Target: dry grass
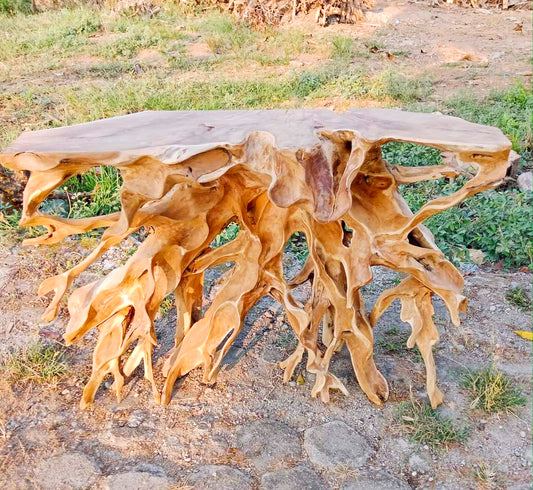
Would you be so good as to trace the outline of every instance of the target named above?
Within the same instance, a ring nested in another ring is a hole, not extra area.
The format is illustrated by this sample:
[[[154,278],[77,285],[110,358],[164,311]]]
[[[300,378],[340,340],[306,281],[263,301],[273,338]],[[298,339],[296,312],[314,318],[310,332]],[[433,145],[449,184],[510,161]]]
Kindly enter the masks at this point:
[[[411,397],[410,401],[406,401],[399,404],[396,415],[397,420],[404,432],[410,435],[410,439],[421,444],[425,444],[435,449],[442,446],[448,446],[449,444],[463,442],[467,438],[470,431],[469,427],[456,425],[452,420],[442,417],[438,410],[434,410],[426,403],[421,402]]]
[[[8,353],[2,361],[0,368],[7,377],[14,381],[30,381],[46,383],[53,383],[60,379],[67,371],[67,364],[64,359],[62,348],[56,344],[46,345],[37,343],[31,346],[26,347],[18,351]]]
[[[469,392],[471,399],[470,407],[476,409],[481,409],[488,413],[507,412],[511,411],[525,404],[526,399],[522,394],[521,389],[509,378],[491,364],[490,366],[479,370],[471,370],[464,373],[462,377],[461,383]]]

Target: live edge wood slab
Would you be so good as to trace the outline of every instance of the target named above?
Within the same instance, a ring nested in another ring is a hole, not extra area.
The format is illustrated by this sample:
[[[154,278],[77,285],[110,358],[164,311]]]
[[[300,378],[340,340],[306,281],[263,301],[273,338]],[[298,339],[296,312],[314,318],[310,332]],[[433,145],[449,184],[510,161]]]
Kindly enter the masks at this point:
[[[32,172],[24,192],[21,226],[44,226],[48,232],[26,244],[54,244],[69,236],[104,227],[100,242],[88,256],[69,271],[43,281],[38,294],[55,293],[43,319],[52,321],[74,278],[111,247],[142,227],[151,232],[127,262],[101,279],[74,290],[67,301],[70,318],[64,337],[67,344],[78,341],[89,329],[98,328],[99,336],[94,350],[92,375],[84,390],[80,407],[89,405],[105,376],[111,373],[118,398],[125,381],[142,361],[156,401],[169,404],[176,380],[198,366],[203,367],[204,382],[214,382],[220,363],[241,329],[245,315],[260,297],[268,294],[282,304],[299,343],[294,353],[281,363],[287,382],[306,353],[306,369],[316,376],[312,394],[328,402],[330,389],[347,390],[329,368],[331,357],[346,344],[359,385],[373,403],[380,406],[388,397],[388,385],[373,361],[373,326],[395,298],[401,300],[401,318],[413,327],[406,346],[419,348],[427,371],[427,393],[434,408],[444,399],[437,385],[432,348],[439,336],[433,321],[432,296],[437,293],[444,301],[455,325],[460,325],[459,312],[465,309],[462,276],[437,247],[423,221],[474,194],[499,185],[507,171],[510,142],[499,130],[439,114],[421,114],[381,109],[355,110],[342,113],[314,110],[144,112],[67,127],[24,133],[0,156],[0,163],[11,170]],[[73,176],[100,165],[116,166],[122,175],[121,212],[84,219],[69,219],[43,214],[38,208],[51,192]],[[413,214],[398,190],[399,185],[457,175],[464,165],[476,168],[475,176],[453,194],[430,201]],[[431,146],[455,155],[454,164],[416,167],[392,165],[382,159],[381,146],[388,141],[402,141]],[[177,311],[175,345],[162,364],[162,390],[155,381],[151,354],[157,342],[153,322],[163,298],[174,292]],[[383,292],[370,313],[366,313],[360,289],[373,280],[371,267],[377,264],[407,274],[400,284]],[[288,282],[283,278],[282,255],[287,242],[294,232],[304,232],[310,253],[301,271]],[[202,315],[204,270],[222,262],[235,263],[210,305]],[[241,229],[235,240],[213,249],[212,240],[233,220]],[[305,305],[298,302],[290,291],[307,280],[311,285],[311,296]]]

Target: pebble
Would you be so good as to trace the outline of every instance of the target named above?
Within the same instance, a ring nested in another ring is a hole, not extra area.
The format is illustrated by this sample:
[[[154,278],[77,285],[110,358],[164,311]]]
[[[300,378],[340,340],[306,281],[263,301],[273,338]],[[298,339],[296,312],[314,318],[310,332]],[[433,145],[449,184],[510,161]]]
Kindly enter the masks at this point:
[[[310,459],[313,464],[324,469],[334,470],[340,466],[345,466],[351,468],[360,468],[365,465],[372,451],[365,438],[352,428],[342,421],[335,420],[320,426],[310,428],[305,431],[304,436],[304,447]]]
[[[45,490],[53,490],[65,488],[72,489],[84,489],[89,487],[95,483],[98,475],[99,471],[95,464],[86,456],[80,453],[65,453],[48,459],[41,462],[36,469],[36,479],[35,483],[41,488]]]
[[[261,472],[266,471],[276,463],[300,459],[301,454],[300,437],[299,433],[283,422],[271,419],[262,419],[240,426],[237,431],[236,438],[236,447],[246,456],[252,460],[257,470]]]
[[[171,482],[166,477],[162,476],[154,475],[148,472],[131,471],[129,472],[121,473],[107,477],[104,486],[104,490],[142,490],[148,488],[152,490],[167,490],[171,488]]]
[[[194,473],[188,478],[188,483],[198,490],[251,490],[253,482],[249,476],[235,468],[224,465],[204,465],[196,468]]]

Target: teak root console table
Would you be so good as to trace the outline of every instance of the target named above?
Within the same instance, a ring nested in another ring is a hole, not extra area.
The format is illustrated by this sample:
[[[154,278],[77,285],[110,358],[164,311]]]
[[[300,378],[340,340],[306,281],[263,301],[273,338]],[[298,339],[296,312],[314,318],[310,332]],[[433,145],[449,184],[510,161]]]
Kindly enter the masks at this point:
[[[347,392],[342,382],[328,370],[332,356],[346,343],[360,387],[374,404],[381,405],[388,397],[388,384],[373,362],[373,326],[393,300],[401,299],[401,318],[413,327],[406,346],[419,348],[426,367],[428,396],[434,408],[444,399],[437,385],[432,348],[439,338],[433,320],[432,296],[437,293],[444,301],[455,325],[459,325],[459,313],[465,306],[462,276],[440,251],[423,221],[475,194],[498,185],[506,174],[511,143],[499,130],[439,114],[422,114],[382,109],[354,110],[341,113],[313,109],[297,110],[174,112],[144,112],[62,128],[23,133],[0,157],[0,163],[11,170],[32,172],[24,192],[21,226],[45,226],[47,233],[24,243],[54,244],[69,236],[105,227],[98,246],[73,269],[43,281],[38,294],[55,293],[43,319],[51,321],[74,279],[107,250],[143,226],[152,231],[127,262],[99,280],[74,290],[67,301],[70,318],[64,337],[68,344],[78,341],[89,329],[98,328],[99,336],[94,349],[92,375],[82,394],[81,408],[91,403],[104,377],[111,373],[118,398],[126,379],[142,361],[156,400],[168,404],[177,379],[201,365],[206,383],[214,380],[221,362],[241,328],[245,315],[260,297],[270,295],[282,304],[299,343],[282,365],[286,382],[307,352],[307,370],[316,376],[312,394],[327,402],[331,388]],[[38,208],[48,195],[71,177],[101,165],[117,167],[122,177],[121,212],[84,219],[69,219],[43,214]],[[398,190],[399,185],[458,175],[463,166],[474,166],[478,172],[459,191],[430,201],[413,214]],[[153,322],[163,298],[174,292],[177,314],[174,348],[168,353],[163,367],[164,385],[161,392],[153,377],[152,352],[157,342]],[[456,164],[414,167],[394,165],[383,160],[380,146],[390,141],[413,142],[453,153]],[[360,288],[372,281],[371,265],[384,266],[407,275],[399,285],[383,292],[368,315],[365,310]],[[301,271],[289,283],[283,279],[282,253],[293,232],[304,232],[310,253]],[[235,263],[212,302],[202,316],[203,276],[205,269],[223,262]],[[209,244],[233,220],[241,227],[235,240],[213,249]],[[305,306],[294,299],[291,289],[310,280],[312,293]]]

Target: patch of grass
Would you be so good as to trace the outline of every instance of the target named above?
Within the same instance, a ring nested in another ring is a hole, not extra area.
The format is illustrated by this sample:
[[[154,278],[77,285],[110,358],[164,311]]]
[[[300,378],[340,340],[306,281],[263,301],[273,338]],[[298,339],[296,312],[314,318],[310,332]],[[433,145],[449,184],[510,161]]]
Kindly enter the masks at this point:
[[[400,403],[397,409],[396,418],[401,427],[410,435],[410,439],[421,444],[426,444],[433,448],[437,448],[441,446],[446,446],[450,444],[463,442],[467,438],[470,431],[468,427],[458,427],[452,420],[442,417],[438,411],[433,409],[426,403],[421,402],[411,398],[411,400]]]
[[[388,96],[398,101],[405,103],[409,103],[414,101],[426,99],[433,91],[431,80],[427,77],[422,78],[418,77],[408,77],[396,71],[385,70],[378,78],[372,90],[372,95],[376,98],[383,96]]]
[[[526,291],[520,286],[516,286],[508,290],[506,294],[506,299],[513,305],[524,311],[530,311],[532,303]]]
[[[442,164],[441,151],[437,149],[422,145],[410,143],[396,142],[390,142],[382,145],[382,156],[390,164],[406,166],[414,166],[437,165]]]
[[[354,56],[355,52],[354,46],[354,42],[352,38],[345,36],[335,36],[331,42],[332,45],[331,58],[338,60],[342,60],[347,61],[351,60]]]
[[[301,232],[295,232],[290,238],[285,248],[285,252],[291,254],[297,258],[299,262],[303,264],[307,259],[309,253],[308,246],[306,238],[305,233]]]
[[[532,134],[533,94],[532,90],[521,83],[517,83],[508,90],[500,91],[493,91],[488,97],[480,99],[469,91],[464,91],[444,102],[444,108],[450,113],[476,123],[484,124],[498,127],[509,137],[513,144],[513,148],[517,151],[531,150],[533,138]]]
[[[296,341],[296,339],[292,331],[288,330],[281,332],[276,338],[276,344],[285,349],[287,349],[292,346],[293,346]]]
[[[481,249],[492,262],[502,260],[506,267],[518,267],[531,265],[533,261],[533,194],[512,189],[504,192],[490,191],[475,195],[457,206],[429,218],[425,223],[434,234],[437,244],[452,261],[467,260],[467,249]],[[437,165],[441,163],[441,152],[436,149],[414,144],[393,142],[383,146],[383,156],[389,163],[408,166]],[[450,182],[445,179],[423,182],[400,187],[400,191],[412,210],[416,212],[424,203],[443,195],[448,195],[458,190],[466,181],[463,177]]]
[[[13,240],[16,240],[36,237],[42,234],[46,231],[44,227],[19,227],[18,223],[19,223],[21,216],[21,211],[12,207],[8,204],[0,202],[0,243],[4,242],[9,243]]]
[[[306,41],[305,32],[291,26],[291,29],[281,29],[271,28],[267,30],[267,38],[265,42],[267,46],[275,50],[283,52],[284,57],[289,60],[289,58],[310,50],[309,44]]]
[[[463,373],[461,379],[461,385],[468,390],[471,398],[471,408],[477,409],[481,409],[488,413],[509,412],[517,407],[525,404],[526,400],[518,386],[513,383],[513,381],[492,365],[479,370],[471,370]]]
[[[533,228],[531,224],[533,220],[533,194],[516,191],[498,192],[494,190],[473,196],[460,205],[428,219],[425,223],[434,234],[438,245],[451,259],[458,258],[463,259],[466,255],[466,249],[481,249],[492,262],[502,260],[505,267],[533,266]],[[407,194],[403,194],[411,206],[414,196]]]
[[[371,38],[364,41],[365,46],[370,52],[374,53],[385,49],[385,44],[381,41],[375,38]]]
[[[381,337],[376,340],[376,345],[380,347],[385,354],[398,356],[401,357],[410,357],[412,361],[423,362],[422,356],[419,350],[416,346],[413,348],[408,348],[406,344],[409,336],[408,332],[403,332],[397,327],[393,327],[386,330]],[[433,351],[436,347],[436,346],[433,347]]]
[[[484,462],[480,462],[475,465],[473,474],[474,478],[479,482],[482,487],[487,488],[501,488],[497,479],[497,474],[496,470]]]
[[[68,216],[72,218],[81,218],[112,213],[120,210],[120,187],[122,182],[120,174],[114,167],[107,167],[105,166],[92,169],[84,174],[73,177],[64,184],[63,188],[68,194],[72,193],[72,198],[69,197],[69,203]]]
[[[26,381],[51,382],[61,377],[67,370],[67,365],[63,357],[62,350],[58,347],[54,345],[46,345],[38,343],[19,351],[8,353],[5,359],[3,359],[1,367],[7,376],[18,381]]]
[[[385,331],[383,336],[377,339],[376,343],[385,353],[390,354],[394,354],[402,356],[405,355],[406,348],[405,345],[405,336],[398,327],[393,327]]]
[[[222,231],[213,241],[211,244],[211,248],[216,248],[235,239],[237,236],[240,230],[238,223],[234,222],[230,222]]]
[[[175,302],[173,294],[171,294],[166,297],[161,304],[159,308],[159,312],[161,316],[165,316],[174,308],[175,304]]]
[[[22,14],[30,14],[33,10],[33,5],[32,0],[0,0],[0,13],[3,14],[13,15],[21,13]]]
[[[207,16],[198,22],[195,26],[202,35],[212,51],[217,54],[226,54],[230,53],[238,57],[245,57],[252,50],[256,50],[256,42],[259,36],[259,32],[252,29],[246,24],[239,21],[230,15],[225,13],[216,13]]]
[[[0,52],[0,60],[4,61],[11,60],[21,55],[32,56],[43,54],[50,56],[79,52],[80,48],[88,44],[88,37],[102,28],[101,15],[96,10],[84,7],[65,9],[47,12],[39,16],[39,20],[24,15],[8,16],[0,16],[0,44],[2,48]]]

